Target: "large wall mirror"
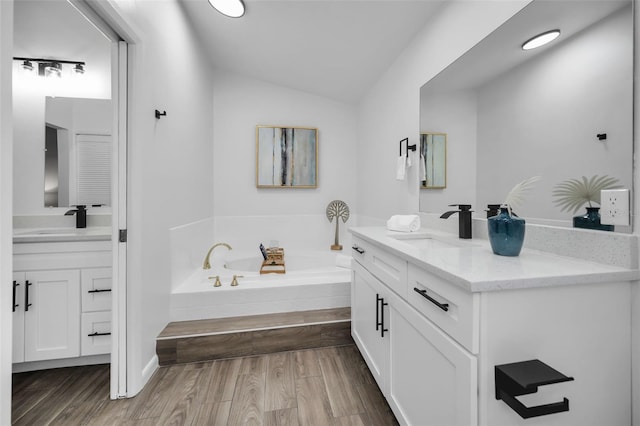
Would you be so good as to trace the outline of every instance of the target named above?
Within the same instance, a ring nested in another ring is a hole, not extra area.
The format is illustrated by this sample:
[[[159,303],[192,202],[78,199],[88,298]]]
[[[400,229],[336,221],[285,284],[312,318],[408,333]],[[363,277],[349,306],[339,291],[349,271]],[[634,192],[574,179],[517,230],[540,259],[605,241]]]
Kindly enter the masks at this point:
[[[514,185],[529,177],[538,176],[542,178],[529,194],[517,213],[532,223],[571,226],[572,212],[562,211],[553,196],[554,186],[568,179],[605,175],[617,178],[620,187],[632,189],[633,127],[633,6],[631,0],[582,0],[556,1],[535,0],[528,5],[421,88],[421,132],[436,128],[448,134],[447,165],[448,176],[446,188],[420,192],[420,211],[438,213],[446,211],[449,204],[472,203],[477,217],[482,217],[487,204],[500,204]],[[525,51],[520,46],[534,35],[558,28],[562,34],[553,42],[537,49]],[[630,227],[616,227],[616,231],[631,232]]]
[[[76,205],[103,206],[110,205],[111,197],[112,105],[111,100],[53,97],[46,97],[45,108],[45,117],[44,206],[49,207],[64,207]]]

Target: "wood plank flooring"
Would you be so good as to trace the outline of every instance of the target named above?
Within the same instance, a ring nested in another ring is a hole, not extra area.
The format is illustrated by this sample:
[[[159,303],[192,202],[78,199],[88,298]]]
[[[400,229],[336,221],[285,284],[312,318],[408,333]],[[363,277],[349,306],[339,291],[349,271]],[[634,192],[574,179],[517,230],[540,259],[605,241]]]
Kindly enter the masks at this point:
[[[398,424],[356,347],[352,345],[282,352],[263,355],[160,367],[140,394],[133,398],[114,401],[109,400],[109,369],[108,365],[68,368],[15,374],[13,382],[13,425],[24,425],[258,425],[271,426],[300,425],[320,426],[359,425],[394,425]]]

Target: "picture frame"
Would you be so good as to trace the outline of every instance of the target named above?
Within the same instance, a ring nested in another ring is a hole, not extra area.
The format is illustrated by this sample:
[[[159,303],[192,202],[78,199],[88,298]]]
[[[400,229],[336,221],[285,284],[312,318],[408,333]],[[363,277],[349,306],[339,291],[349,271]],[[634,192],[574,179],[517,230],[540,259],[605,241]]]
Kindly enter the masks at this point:
[[[309,127],[279,126],[273,126],[257,125],[256,130],[256,187],[261,188],[317,188],[318,184],[318,129]]]

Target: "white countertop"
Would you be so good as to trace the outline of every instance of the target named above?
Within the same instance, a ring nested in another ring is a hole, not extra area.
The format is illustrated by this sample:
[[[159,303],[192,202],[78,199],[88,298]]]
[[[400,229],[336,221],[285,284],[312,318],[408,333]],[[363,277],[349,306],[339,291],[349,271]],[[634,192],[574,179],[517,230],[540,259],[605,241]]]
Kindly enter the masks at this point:
[[[523,248],[519,256],[515,257],[500,256],[493,253],[488,241],[480,239],[463,240],[454,235],[435,230],[423,229],[414,233],[404,233],[389,231],[383,227],[356,227],[349,230],[355,235],[372,244],[387,249],[392,253],[471,292],[480,292],[566,285],[632,281],[640,279],[640,271],[636,269],[629,269]],[[436,241],[433,248],[420,248],[411,244],[411,240],[415,241],[429,237]]]
[[[15,228],[13,235],[13,243],[28,243],[51,242],[86,241],[102,241],[111,239],[112,228],[108,226],[95,226],[97,227],[77,228],[51,227],[52,228]]]

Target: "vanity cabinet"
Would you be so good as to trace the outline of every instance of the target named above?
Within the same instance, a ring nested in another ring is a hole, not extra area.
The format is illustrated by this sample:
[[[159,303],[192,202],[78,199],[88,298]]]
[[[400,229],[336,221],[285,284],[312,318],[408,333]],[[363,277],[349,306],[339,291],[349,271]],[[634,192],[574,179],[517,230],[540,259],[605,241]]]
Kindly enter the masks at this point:
[[[433,425],[477,425],[477,359],[422,316],[391,288],[399,289],[401,294],[407,294],[406,290],[408,263],[392,255],[375,248],[361,240],[355,239],[352,294],[352,335],[375,379],[401,424],[428,426]],[[391,279],[391,286],[387,286],[384,280]]]
[[[631,283],[614,277],[635,275],[618,269],[541,253],[526,254],[520,259],[494,257],[489,248],[476,243],[473,249],[450,249],[431,255],[444,266],[457,263],[463,266],[465,274],[474,265],[481,265],[473,275],[485,286],[482,290],[471,291],[436,272],[421,259],[409,254],[402,256],[401,245],[391,241],[389,248],[360,237],[356,231],[353,238],[352,287],[352,336],[386,399],[401,425],[442,425],[628,425],[631,421],[631,396],[627,390],[631,388]],[[538,359],[576,380],[540,387],[536,393],[517,397],[528,408],[569,400],[569,411],[527,419],[521,417],[503,401],[496,399],[495,366]],[[585,274],[585,269],[593,269],[594,279],[587,274],[570,285],[554,285],[558,278],[549,278],[549,285],[526,286],[518,283],[549,271],[566,279],[573,274]],[[524,278],[500,277],[501,271],[511,268]],[[484,270],[496,275],[497,285],[481,276]]]
[[[54,360],[110,353],[111,291],[111,249],[109,241],[84,242],[63,242],[14,244],[13,305],[13,363]]]

